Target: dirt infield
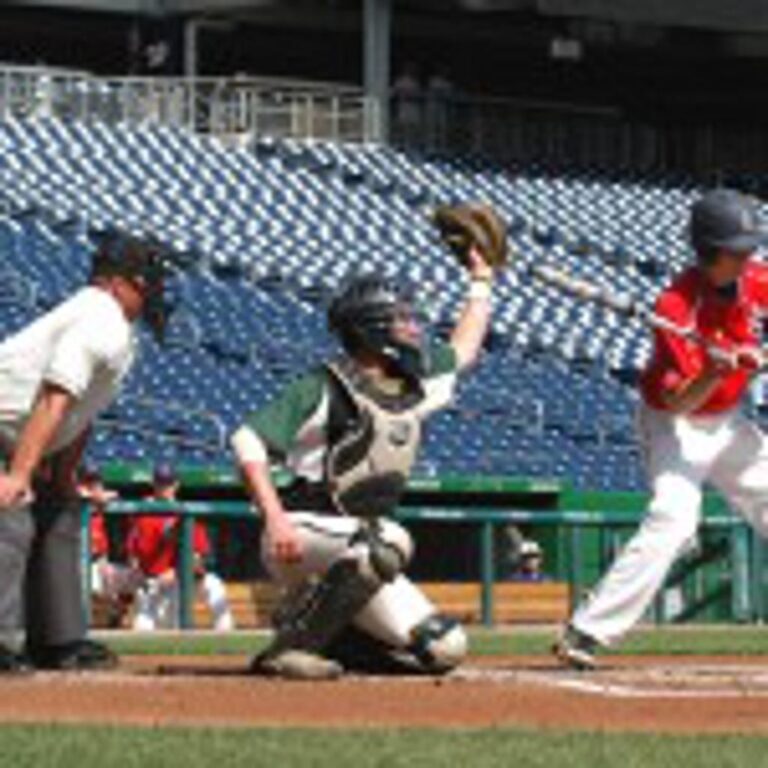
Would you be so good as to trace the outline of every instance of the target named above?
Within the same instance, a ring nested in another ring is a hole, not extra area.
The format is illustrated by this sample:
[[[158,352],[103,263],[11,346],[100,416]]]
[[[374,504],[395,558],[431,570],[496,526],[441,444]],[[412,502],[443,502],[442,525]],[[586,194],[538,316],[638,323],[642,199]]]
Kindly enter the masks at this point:
[[[125,658],[119,671],[83,674],[41,673],[0,679],[0,722],[53,722],[154,725],[362,727],[391,726],[452,728],[457,727],[527,726],[553,728],[685,732],[768,732],[768,673],[762,658],[647,657],[611,661],[595,673],[577,673],[561,670],[542,657],[475,660],[446,679],[353,678],[318,684],[279,682],[244,676],[246,657],[209,658],[144,656]]]

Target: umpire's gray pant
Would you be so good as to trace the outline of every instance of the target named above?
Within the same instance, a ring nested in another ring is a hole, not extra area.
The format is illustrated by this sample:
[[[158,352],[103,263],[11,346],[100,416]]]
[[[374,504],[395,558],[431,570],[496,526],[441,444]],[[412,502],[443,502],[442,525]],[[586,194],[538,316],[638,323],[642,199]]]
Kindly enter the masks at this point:
[[[15,644],[22,630],[26,630],[26,641],[29,646],[58,645],[82,639],[86,631],[81,600],[82,591],[80,565],[80,505],[78,499],[62,500],[37,489],[38,496],[32,505],[0,511],[0,644]]]

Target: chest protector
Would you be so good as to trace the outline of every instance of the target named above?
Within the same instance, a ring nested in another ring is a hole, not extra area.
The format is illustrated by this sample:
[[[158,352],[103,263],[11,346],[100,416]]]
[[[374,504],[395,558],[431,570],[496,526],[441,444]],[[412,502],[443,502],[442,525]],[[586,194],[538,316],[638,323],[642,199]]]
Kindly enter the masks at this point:
[[[348,361],[328,365],[331,388],[331,411],[339,408],[338,399],[346,399],[349,417],[339,435],[331,440],[326,459],[326,476],[331,499],[339,512],[356,517],[378,517],[393,514],[403,492],[420,444],[421,426],[417,407],[425,395],[420,386],[415,384],[401,394],[391,395],[383,393],[371,385]]]

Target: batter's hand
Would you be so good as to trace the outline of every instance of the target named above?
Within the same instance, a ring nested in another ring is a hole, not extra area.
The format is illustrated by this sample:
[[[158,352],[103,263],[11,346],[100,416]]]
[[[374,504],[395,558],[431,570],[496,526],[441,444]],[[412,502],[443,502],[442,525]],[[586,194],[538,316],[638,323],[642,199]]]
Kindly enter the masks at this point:
[[[303,547],[301,538],[293,523],[287,515],[283,514],[268,521],[267,526],[267,537],[269,553],[278,563],[288,564],[300,562],[303,556]]]
[[[0,476],[0,511],[11,509],[22,504],[29,504],[32,500],[32,492],[27,481],[15,475],[2,473]]]
[[[743,345],[728,349],[720,347],[708,350],[706,369],[711,375],[724,375],[737,370],[744,370],[750,373],[756,373],[764,367],[766,360],[765,354],[759,347],[752,345]]]
[[[758,346],[741,346],[735,350],[737,367],[747,370],[751,372],[756,372],[763,368],[765,361],[765,354]]]

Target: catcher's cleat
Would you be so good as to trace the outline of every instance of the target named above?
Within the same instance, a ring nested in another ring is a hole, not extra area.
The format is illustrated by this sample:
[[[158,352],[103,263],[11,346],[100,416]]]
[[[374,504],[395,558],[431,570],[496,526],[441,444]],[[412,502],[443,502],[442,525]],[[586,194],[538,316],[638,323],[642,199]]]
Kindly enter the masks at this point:
[[[249,670],[254,674],[291,680],[331,680],[340,678],[344,671],[342,666],[337,662],[307,651],[296,649],[289,649],[276,653],[263,653],[256,656],[252,661]]]
[[[596,668],[597,663],[594,652],[599,645],[595,639],[577,630],[568,624],[552,647],[552,652],[564,666],[577,670],[591,670]]]

